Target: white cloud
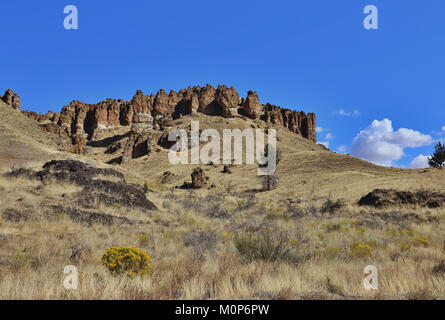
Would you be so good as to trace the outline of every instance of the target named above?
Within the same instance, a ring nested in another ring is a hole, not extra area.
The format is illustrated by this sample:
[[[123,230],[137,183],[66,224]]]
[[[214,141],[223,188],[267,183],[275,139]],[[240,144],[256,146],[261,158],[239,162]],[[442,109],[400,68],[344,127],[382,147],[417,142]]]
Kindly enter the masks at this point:
[[[429,157],[421,154],[416,157],[410,162],[410,168],[425,168],[429,167],[428,158]]]
[[[323,142],[318,142],[318,144],[320,144],[326,147],[327,149],[329,146],[330,142],[329,141],[325,141]]]
[[[334,138],[332,134],[331,133],[327,133],[325,136],[325,139],[328,140],[332,140]]]
[[[321,133],[326,130],[324,128],[320,126],[321,127],[316,127],[316,131],[317,133]]]
[[[344,145],[340,145],[337,149],[338,149],[338,151],[342,153],[346,152],[347,148],[348,147]]]
[[[333,113],[339,115],[344,116],[357,116],[361,113],[357,110],[353,110],[352,112],[347,112],[343,109],[338,110]]]
[[[393,161],[400,159],[404,154],[404,149],[424,146],[433,143],[432,137],[411,129],[401,128],[396,131],[393,130],[392,123],[388,118],[381,121],[374,120],[370,126],[363,130],[355,137],[351,146],[351,155],[374,163],[386,166],[391,166]]]
[[[441,130],[442,128],[442,131],[445,131],[445,126],[442,126]]]

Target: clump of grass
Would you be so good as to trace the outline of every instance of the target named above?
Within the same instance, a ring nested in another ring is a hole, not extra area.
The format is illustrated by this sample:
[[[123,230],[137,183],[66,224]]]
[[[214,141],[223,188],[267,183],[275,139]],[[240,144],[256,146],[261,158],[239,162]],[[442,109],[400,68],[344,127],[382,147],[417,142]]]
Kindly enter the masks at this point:
[[[413,245],[418,246],[429,247],[431,244],[431,242],[427,239],[425,237],[419,236],[414,236],[416,237],[412,237],[411,240],[413,244]]]
[[[435,275],[441,276],[445,275],[445,260],[442,260],[433,268],[432,273]]]
[[[162,207],[165,209],[170,210],[172,207],[172,203],[170,201],[166,200],[165,199],[162,203]]]
[[[413,229],[404,229],[400,231],[400,234],[403,236],[415,236],[413,235],[417,232]]]
[[[331,223],[326,226],[326,232],[333,232],[340,231],[341,229],[341,224],[339,223]]]
[[[140,246],[145,247],[147,246],[150,240],[148,236],[144,233],[140,233],[136,234],[136,236],[138,240]]]
[[[335,212],[345,207],[346,207],[346,201],[343,199],[338,199],[334,201],[335,200],[328,199],[324,204],[322,208],[322,212]]]
[[[224,204],[224,196],[220,194],[210,194],[205,197],[204,201],[206,205],[203,209],[205,215],[211,218],[225,218],[229,216],[229,212],[225,209]]]
[[[241,211],[244,210],[246,210],[254,206],[256,202],[255,201],[255,194],[251,192],[247,192],[249,193],[241,193],[237,195],[236,199],[237,209]]]
[[[326,280],[326,288],[329,293],[337,295],[343,295],[343,293],[340,287],[336,285],[332,282],[331,278],[328,277]]]
[[[324,252],[324,256],[328,259],[331,260],[335,259],[339,257],[341,253],[341,249],[337,247],[333,246],[330,246],[326,248]]]
[[[188,247],[192,247],[195,254],[200,255],[204,254],[207,251],[211,251],[215,247],[216,243],[216,234],[212,231],[205,232],[193,232],[187,235],[184,241],[184,245]]]
[[[402,252],[407,252],[411,249],[411,245],[409,243],[403,242],[399,244],[399,247]]]
[[[247,264],[256,260],[260,260],[268,262],[283,261],[288,261],[292,260],[292,249],[289,245],[288,237],[282,233],[274,233],[269,230],[263,230],[258,233],[253,234],[235,235],[234,245]]]
[[[431,291],[425,288],[424,288],[408,293],[407,298],[409,300],[434,300],[435,298]]]

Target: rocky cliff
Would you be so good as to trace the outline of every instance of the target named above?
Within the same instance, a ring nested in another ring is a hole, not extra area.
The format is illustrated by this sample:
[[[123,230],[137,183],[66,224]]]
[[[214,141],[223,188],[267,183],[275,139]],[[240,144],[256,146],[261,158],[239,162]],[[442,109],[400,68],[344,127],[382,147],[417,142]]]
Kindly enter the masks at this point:
[[[70,152],[81,153],[88,140],[94,140],[96,134],[103,130],[119,126],[128,126],[139,121],[139,114],[147,114],[153,117],[153,129],[161,129],[170,127],[173,120],[189,114],[200,113],[228,118],[242,116],[254,119],[259,119],[275,125],[280,125],[316,143],[316,118],[314,113],[307,114],[302,111],[295,111],[270,104],[261,104],[257,92],[249,91],[246,98],[241,98],[235,88],[220,85],[216,88],[208,84],[204,87],[196,86],[181,90],[177,92],[171,90],[168,94],[162,89],[155,94],[146,95],[139,89],[130,101],[108,99],[95,104],[89,104],[78,101],[74,101],[63,107],[60,113],[54,113],[40,114],[28,111],[21,111],[27,116],[41,123],[43,129],[51,133],[63,137],[60,148]],[[20,109],[20,101],[17,95],[8,90],[2,99],[15,108]]]

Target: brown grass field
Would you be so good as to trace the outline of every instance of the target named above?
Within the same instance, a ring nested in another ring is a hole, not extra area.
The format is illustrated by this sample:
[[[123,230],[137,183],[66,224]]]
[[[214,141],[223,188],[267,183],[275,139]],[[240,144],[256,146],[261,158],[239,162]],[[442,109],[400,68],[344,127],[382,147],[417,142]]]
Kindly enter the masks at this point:
[[[409,170],[377,166],[349,156],[329,151],[282,128],[277,128],[279,140],[277,145],[283,156],[276,173],[280,180],[276,190],[262,191],[255,165],[233,166],[231,175],[222,173],[223,165],[200,165],[216,188],[189,191],[173,188],[190,179],[190,173],[197,165],[172,165],[168,162],[166,149],[135,160],[124,166],[106,164],[121,154],[106,155],[104,147],[88,147],[85,155],[80,156],[54,151],[49,140],[36,124],[17,112],[0,104],[0,159],[2,173],[10,172],[11,167],[40,169],[48,159],[75,159],[122,172],[128,181],[141,187],[146,181],[149,190],[145,196],[160,209],[151,211],[99,204],[97,211],[114,216],[132,218],[140,223],[103,225],[99,223],[86,224],[75,222],[54,206],[75,207],[74,198],[80,187],[66,183],[44,183],[23,178],[0,177],[0,299],[444,299],[445,295],[445,208],[401,207],[376,208],[358,206],[357,201],[375,188],[440,191],[445,187],[445,171],[434,169]],[[152,274],[131,276],[111,274],[100,261],[107,247],[134,246],[148,253],[151,258],[153,270]],[[191,120],[199,120],[202,129],[265,127],[264,123],[238,118],[230,120],[201,115],[197,118],[187,117],[175,121],[177,126],[186,128]],[[66,290],[63,285],[65,265],[75,265],[80,273],[78,290]],[[363,285],[364,269],[369,264],[378,268],[378,290],[366,290]],[[129,128],[123,127],[107,132],[99,140],[128,132]],[[161,175],[167,170],[175,174],[174,182],[162,183]],[[328,208],[328,200],[340,205]],[[16,214],[11,217],[8,213],[12,208]]]

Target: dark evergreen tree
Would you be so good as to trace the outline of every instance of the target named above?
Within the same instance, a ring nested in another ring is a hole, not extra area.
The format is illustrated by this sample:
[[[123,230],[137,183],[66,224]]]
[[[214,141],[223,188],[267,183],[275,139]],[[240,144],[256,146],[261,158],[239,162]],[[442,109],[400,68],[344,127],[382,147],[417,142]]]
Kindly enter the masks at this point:
[[[279,178],[275,175],[271,174],[267,175],[259,176],[259,177],[261,181],[263,190],[265,191],[269,191],[275,189],[278,185]],[[267,144],[264,148],[264,162],[263,164],[259,164],[259,167],[268,167],[268,163],[267,159],[269,151],[269,144]],[[280,150],[276,150],[276,167],[280,161],[282,157]],[[271,146],[270,145],[271,152],[275,152],[275,149]]]
[[[433,155],[430,157],[428,159],[430,167],[432,167],[442,169],[442,168],[445,164],[445,145],[443,145],[440,141],[435,147],[435,151]]]
[[[259,165],[261,167],[268,167],[267,157],[268,157],[269,148],[269,144],[266,144],[264,148],[264,154],[263,158],[264,163]],[[276,150],[276,167],[282,158],[281,153],[279,150]],[[271,145],[270,147],[270,148],[273,153],[274,149]]]
[[[260,177],[262,181],[262,186],[264,191],[268,191],[272,190],[276,188],[278,184],[278,177],[274,175],[263,175],[265,176],[260,176]]]

